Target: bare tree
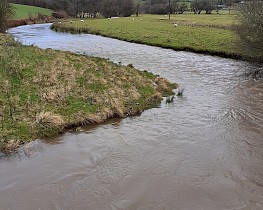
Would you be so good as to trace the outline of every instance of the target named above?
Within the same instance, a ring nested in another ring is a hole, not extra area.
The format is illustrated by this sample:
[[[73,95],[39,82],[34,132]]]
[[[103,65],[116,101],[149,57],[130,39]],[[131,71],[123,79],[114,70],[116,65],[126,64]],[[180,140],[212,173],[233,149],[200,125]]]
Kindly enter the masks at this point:
[[[134,10],[134,4],[133,0],[120,0],[118,1],[119,9],[119,15],[126,17],[127,17],[133,14]]]
[[[194,13],[195,14],[200,14],[203,9],[202,1],[198,0],[194,0],[193,2],[192,0],[191,6],[192,10]]]
[[[171,0],[168,0],[169,14],[169,18],[170,20],[171,12]]]
[[[203,9],[205,10],[206,14],[211,14],[212,12],[213,9],[214,11],[215,7],[215,2],[212,0],[203,0]]]
[[[105,17],[122,16],[130,16],[134,11],[134,5],[132,0],[102,0],[100,10],[101,14]]]
[[[191,5],[192,9],[193,10],[195,14],[199,14],[203,11],[201,10],[205,10],[206,14],[211,14],[213,9],[215,9],[215,5],[214,0],[194,0],[196,1],[192,1]]]
[[[189,5],[191,5],[187,2],[179,2],[176,4],[176,8],[175,12],[179,14],[182,14],[189,9]]]
[[[141,0],[135,0],[134,4],[136,16],[138,17],[139,13],[139,11],[141,4]]]
[[[7,28],[7,20],[11,18],[12,17],[14,13],[13,8],[10,4],[8,0],[1,0],[0,3],[0,32],[5,32],[5,31]]]
[[[238,11],[238,25],[235,27],[237,35],[240,37],[240,41],[250,48],[260,50],[263,54],[263,1],[257,0],[252,0],[239,5]]]

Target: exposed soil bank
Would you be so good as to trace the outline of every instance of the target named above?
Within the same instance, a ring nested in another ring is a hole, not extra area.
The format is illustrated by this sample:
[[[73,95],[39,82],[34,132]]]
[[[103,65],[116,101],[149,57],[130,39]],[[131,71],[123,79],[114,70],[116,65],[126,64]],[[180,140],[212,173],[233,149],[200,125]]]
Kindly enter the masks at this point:
[[[168,49],[172,49],[178,51],[185,51],[197,53],[210,55],[223,57],[224,58],[229,58],[253,62],[263,63],[263,57],[261,56],[252,56],[245,53],[239,52],[241,53],[232,52],[225,50],[223,46],[220,50],[212,50],[203,48],[198,48],[192,47],[186,44],[185,46],[173,46],[173,45],[170,40],[166,40],[162,42],[157,41],[155,42],[150,39],[154,39],[156,38],[154,36],[150,38],[149,34],[149,39],[145,39],[145,37],[140,37],[132,36],[134,37],[125,36],[125,32],[122,32],[122,34],[116,34],[108,33],[97,28],[94,28],[94,26],[90,27],[87,25],[81,27],[77,25],[71,24],[70,25],[68,21],[61,23],[54,23],[51,27],[52,30],[63,32],[76,33],[86,33],[104,36],[114,38],[120,40],[136,43],[143,44],[160,47]],[[207,35],[207,36],[211,36],[213,35],[209,35],[209,31],[208,30]],[[144,35],[147,36],[147,34]],[[193,28],[195,27],[194,25]],[[211,45],[213,44],[212,42]]]
[[[132,65],[127,66],[121,66],[100,58],[91,58],[66,52],[57,51],[49,49],[43,50],[33,46],[23,46],[12,39],[8,35],[0,34],[0,57],[1,61],[0,72],[0,121],[1,125],[0,144],[0,149],[7,152],[16,149],[19,145],[36,139],[45,136],[50,136],[62,132],[67,128],[84,125],[102,122],[113,117],[122,117],[134,115],[140,113],[144,110],[158,105],[162,101],[162,96],[173,94],[172,90],[177,86],[171,83],[167,80],[156,76],[151,73],[134,69]]]
[[[19,26],[32,24],[47,23],[53,22],[55,19],[55,18],[51,16],[41,15],[36,16],[38,17],[34,17],[23,19],[21,19],[9,20],[7,23],[8,28],[11,28]]]

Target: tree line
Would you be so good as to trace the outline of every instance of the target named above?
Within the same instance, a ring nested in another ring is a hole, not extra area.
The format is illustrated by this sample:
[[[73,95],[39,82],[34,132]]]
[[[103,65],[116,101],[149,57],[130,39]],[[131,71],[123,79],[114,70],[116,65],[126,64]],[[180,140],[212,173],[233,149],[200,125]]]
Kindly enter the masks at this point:
[[[196,14],[200,14],[203,10],[206,14],[211,14],[213,10],[219,10],[224,5],[230,6],[234,3],[238,3],[242,0],[190,0],[192,1],[186,0],[181,0],[183,1],[177,0],[145,0],[140,2],[142,2],[141,10],[149,14],[182,14],[186,11],[190,11]]]
[[[105,17],[122,16],[130,16],[134,11],[134,4],[133,0],[99,0],[101,1],[95,0],[10,0],[10,2],[19,4],[23,4],[40,7],[52,9],[52,10],[66,14],[73,17],[78,17],[83,18],[87,15],[90,17],[95,17],[99,13]]]
[[[182,14],[186,11],[190,10],[196,14],[200,14],[203,10],[207,14],[211,14],[212,11],[220,8],[217,6],[223,4],[230,5],[234,2],[238,2],[242,0],[193,0],[191,1],[187,0],[183,1],[177,0],[9,0],[13,3],[23,4],[47,8],[67,14],[73,17],[80,17],[84,18],[85,14],[91,17],[95,17],[99,13],[105,17],[120,16],[129,16],[134,13],[139,14],[139,12],[151,14]]]

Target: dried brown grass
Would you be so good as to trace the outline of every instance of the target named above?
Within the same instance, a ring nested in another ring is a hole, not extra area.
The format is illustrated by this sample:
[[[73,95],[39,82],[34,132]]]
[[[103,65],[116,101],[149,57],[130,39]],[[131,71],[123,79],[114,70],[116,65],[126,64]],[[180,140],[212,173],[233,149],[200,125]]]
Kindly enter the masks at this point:
[[[51,112],[41,111],[43,112],[38,113],[36,116],[36,123],[40,125],[48,128],[49,127],[55,126],[58,127],[62,126],[64,124],[64,120],[63,119],[60,115],[54,114]]]
[[[10,140],[9,142],[5,144],[4,151],[5,153],[9,153],[17,151],[19,149],[20,141],[18,140]]]
[[[156,82],[154,83],[158,86],[156,86],[156,90],[160,93],[164,92],[165,90],[169,89],[169,87],[171,83],[166,79],[162,77],[157,77],[154,82]]]

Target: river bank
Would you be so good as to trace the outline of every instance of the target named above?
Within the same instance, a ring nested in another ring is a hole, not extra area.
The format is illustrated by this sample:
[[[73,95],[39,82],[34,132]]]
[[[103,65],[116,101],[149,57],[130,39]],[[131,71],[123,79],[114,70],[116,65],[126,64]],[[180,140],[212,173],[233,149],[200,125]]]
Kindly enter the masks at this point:
[[[50,23],[13,28],[8,31],[12,36],[28,45],[34,45],[44,49],[50,48],[104,58],[116,63],[120,62],[127,66],[130,62],[138,69],[145,69],[177,83],[186,88],[182,97],[175,97],[173,103],[161,103],[161,108],[156,108],[145,111],[138,117],[113,120],[97,126],[81,127],[82,132],[75,132],[73,128],[63,134],[33,142],[16,155],[0,158],[0,201],[2,209],[17,209],[21,210],[36,209],[102,209],[106,210],[119,209],[133,210],[138,209],[192,209],[196,210],[249,209],[263,209],[262,173],[263,169],[263,108],[263,86],[262,79],[254,79],[243,76],[247,71],[260,69],[251,63],[230,59],[172,50],[126,42],[104,37],[87,34],[56,33],[50,30]]]
[[[142,15],[139,17],[115,18],[109,19],[87,19],[82,22],[78,19],[74,19],[58,23],[54,23],[51,28],[56,31],[75,33],[89,33],[114,38],[121,40],[165,48],[181,51],[187,51],[204,54],[214,55],[227,58],[231,58],[263,63],[263,57],[262,52],[256,51],[248,51],[238,44],[238,39],[235,33],[231,29],[231,25],[230,20],[223,19],[221,14],[221,21],[213,22],[217,17],[206,16],[205,21],[204,22],[203,16],[196,16],[196,22],[192,22],[193,18],[191,15],[191,19],[187,20],[187,15],[183,16],[186,20],[178,18],[174,16],[169,20],[157,15]],[[201,17],[201,23],[198,22],[198,17]],[[226,21],[225,25],[222,21]]]
[[[7,22],[7,27],[10,28],[16,27],[18,26],[34,24],[46,23],[50,23],[55,21],[57,19],[52,16],[48,16],[39,14],[38,16],[34,17],[20,19],[16,19],[10,20]]]
[[[51,50],[43,50],[33,46],[23,46],[19,43],[15,42],[9,35],[0,34],[0,56],[2,64],[0,68],[0,88],[1,93],[0,98],[0,112],[1,132],[0,149],[7,152],[15,150],[20,145],[44,136],[50,136],[62,132],[67,128],[102,122],[113,117],[120,117],[131,116],[140,113],[144,110],[158,105],[162,101],[162,96],[173,94],[172,90],[177,86],[165,79],[156,76],[151,73],[134,69],[132,65],[126,66],[117,65],[104,59],[87,57],[66,52]]]
[[[14,15],[7,23],[7,27],[10,28],[19,26],[32,24],[47,23],[54,22],[55,18],[55,17],[52,16],[52,11],[48,9],[37,7],[27,5],[17,4],[11,4],[14,10]]]

